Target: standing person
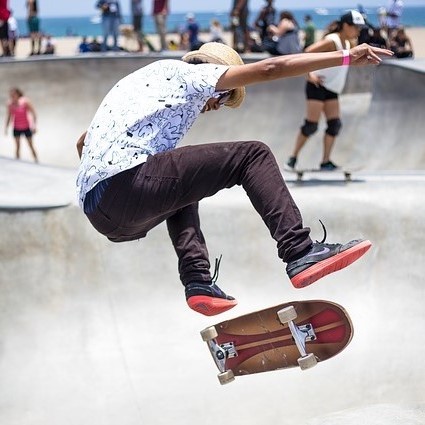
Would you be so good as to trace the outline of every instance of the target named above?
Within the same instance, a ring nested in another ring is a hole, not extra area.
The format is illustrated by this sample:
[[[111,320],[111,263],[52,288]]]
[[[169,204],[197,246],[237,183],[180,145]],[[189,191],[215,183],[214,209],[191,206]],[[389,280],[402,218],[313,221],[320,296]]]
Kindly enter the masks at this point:
[[[308,48],[311,45],[315,43],[315,36],[316,28],[311,16],[311,15],[306,14],[304,18],[304,25],[303,29],[304,37],[304,50]]]
[[[199,39],[199,26],[197,22],[196,23],[195,15],[192,13],[188,13],[186,16],[187,22],[186,27],[186,31],[188,35],[189,49],[190,50],[195,50],[199,48],[202,43]]]
[[[251,39],[248,26],[248,17],[249,15],[248,0],[233,0],[233,6],[230,14],[231,18],[233,38],[233,49],[241,53],[249,52],[250,41]]]
[[[41,44],[42,38],[40,30],[40,22],[38,14],[39,12],[38,4],[37,0],[27,0],[26,4],[27,6],[27,20],[28,28],[31,40],[31,51],[30,55],[39,55],[41,52]]]
[[[36,131],[36,114],[33,106],[29,99],[25,97],[22,91],[19,88],[15,87],[10,90],[10,99],[7,105],[7,110],[5,128],[5,135],[7,132],[10,122],[13,121],[13,133],[16,144],[16,159],[20,159],[20,138],[22,134],[26,137],[27,141],[35,162],[38,162],[38,158],[35,149],[34,149],[32,136]]]
[[[276,10],[273,4],[275,0],[266,0],[266,4],[260,11],[254,24],[257,29],[259,30],[259,34],[262,45],[269,37],[269,33],[268,29],[270,25],[274,25],[276,18]]]
[[[388,39],[392,39],[391,38],[400,26],[400,22],[401,18],[403,12],[404,4],[402,0],[392,0],[386,10],[386,25],[387,29]]]
[[[303,226],[301,215],[284,181],[272,152],[264,143],[257,141],[240,141],[176,147],[201,113],[215,111],[224,106],[235,108],[241,105],[245,97],[245,86],[297,75],[328,67],[337,67],[350,61],[353,65],[376,64],[380,62],[379,54],[390,56],[392,52],[364,45],[349,50],[275,57],[245,65],[237,52],[225,44],[208,42],[197,51],[187,52],[182,61],[170,59],[155,61],[125,77],[114,86],[101,103],[88,129],[76,143],[81,160],[77,180],[79,203],[92,225],[111,241],[122,242],[144,238],[151,229],[165,221],[177,255],[180,279],[185,288],[186,299],[190,308],[203,314],[212,315],[228,310],[236,304],[236,300],[223,292],[211,277],[208,250],[199,222],[198,204],[203,198],[211,196],[223,189],[241,185],[277,243],[278,257],[287,264],[286,271],[293,285],[301,288],[352,263],[367,251],[371,245],[369,241],[354,240],[345,245],[311,241],[309,228]]]
[[[102,46],[102,51],[108,51],[108,39],[110,35],[113,40],[112,50],[117,51],[119,50],[118,43],[119,30],[119,26],[122,20],[121,10],[120,6],[120,2],[116,0],[99,0],[96,5],[97,8],[101,10],[102,16],[103,41]]]
[[[131,0],[131,8],[132,18],[133,30],[136,36],[138,45],[138,51],[141,52],[143,51],[143,13],[142,0]]]
[[[321,114],[325,115],[327,123],[323,141],[323,154],[320,166],[322,170],[333,170],[339,168],[330,159],[335,140],[341,129],[340,110],[338,95],[343,91],[348,71],[348,66],[339,67],[316,70],[308,73],[306,86],[307,108],[305,120],[299,131],[293,151],[286,164],[290,169],[294,169],[297,162],[298,155],[307,141],[318,129],[318,124]],[[365,24],[364,18],[359,12],[352,10],[341,16],[340,20],[332,23],[328,28],[323,39],[315,43],[306,49],[306,53],[316,52],[345,51],[350,48],[350,40],[358,37],[361,26]]]
[[[8,8],[8,0],[0,0],[0,40],[2,48],[2,56],[10,56],[9,41],[9,33],[8,20],[10,16],[10,11]]]
[[[167,49],[166,32],[167,34],[167,18],[169,11],[168,0],[153,0],[153,14],[157,32],[159,36],[160,40],[160,51],[166,51]]]
[[[15,56],[16,48],[19,37],[19,33],[17,21],[15,17],[13,16],[13,12],[11,9],[10,14],[10,16],[8,20],[8,40],[9,52],[11,56]]]

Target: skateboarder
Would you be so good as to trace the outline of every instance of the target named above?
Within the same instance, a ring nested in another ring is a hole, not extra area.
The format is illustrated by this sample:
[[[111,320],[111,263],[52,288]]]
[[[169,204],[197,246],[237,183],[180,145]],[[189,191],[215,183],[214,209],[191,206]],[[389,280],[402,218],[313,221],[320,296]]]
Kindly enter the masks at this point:
[[[161,222],[166,221],[169,234],[178,257],[178,267],[189,307],[198,312],[208,315],[218,314],[231,308],[236,304],[236,300],[222,291],[211,278],[207,247],[200,226],[197,202],[225,188],[241,185],[277,243],[278,256],[287,264],[286,270],[294,286],[303,287],[332,272],[341,269],[357,259],[371,246],[369,241],[354,240],[345,245],[313,242],[310,237],[310,229],[303,226],[301,215],[287,188],[272,152],[264,143],[257,141],[241,141],[176,147],[192,125],[200,113],[214,111],[225,105],[232,108],[240,107],[245,97],[245,85],[298,75],[320,68],[338,66],[347,61],[359,65],[380,63],[379,55],[391,56],[390,51],[364,45],[342,52],[291,55],[271,58],[245,65],[235,50],[221,43],[206,43],[198,50],[187,53],[181,60],[164,59],[154,62],[125,77],[115,85],[103,100],[88,129],[80,138],[77,145],[81,160],[77,181],[77,189],[80,205],[94,227],[111,241],[118,242],[140,239]]]

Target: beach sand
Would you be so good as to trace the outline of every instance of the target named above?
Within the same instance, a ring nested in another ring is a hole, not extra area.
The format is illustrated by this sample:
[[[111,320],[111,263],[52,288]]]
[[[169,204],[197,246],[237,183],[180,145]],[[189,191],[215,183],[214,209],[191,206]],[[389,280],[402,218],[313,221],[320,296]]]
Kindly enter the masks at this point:
[[[64,37],[60,38],[55,38],[54,41],[56,45],[56,56],[70,56],[78,54],[78,46],[81,41],[81,37]],[[413,27],[406,29],[407,34],[411,39],[414,48],[415,58],[425,58],[425,27]],[[20,39],[17,44],[16,57],[19,58],[27,58],[30,52],[30,43],[29,39]],[[122,47],[130,51],[137,51],[137,41],[121,36],[119,42]],[[155,35],[148,35],[148,38],[157,49],[159,45],[158,37]],[[177,34],[170,34],[167,36],[167,40],[173,40],[178,42],[179,38]],[[231,37],[230,33],[225,33],[225,41],[230,44]],[[208,41],[208,34],[201,34],[200,39],[203,41]],[[317,36],[321,36],[319,30]],[[145,53],[149,50],[145,49]]]

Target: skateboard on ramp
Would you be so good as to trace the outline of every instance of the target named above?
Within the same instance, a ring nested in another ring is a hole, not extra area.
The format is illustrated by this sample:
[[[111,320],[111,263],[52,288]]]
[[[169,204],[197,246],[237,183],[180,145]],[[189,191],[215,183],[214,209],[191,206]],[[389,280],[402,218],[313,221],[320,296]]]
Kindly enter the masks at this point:
[[[356,171],[360,170],[360,167],[350,168],[343,168],[339,167],[334,170],[323,170],[319,168],[305,168],[293,169],[285,166],[284,170],[290,173],[296,174],[298,182],[303,180],[304,174],[321,174],[325,175],[336,174],[342,174],[346,183],[352,181],[352,173]]]
[[[207,343],[209,350],[220,373],[218,377],[221,384],[226,384],[234,380],[235,376],[239,376],[296,367],[306,370],[314,366],[319,362],[326,360],[340,353],[351,341],[353,334],[353,327],[349,315],[342,306],[332,302],[320,300],[288,302],[286,303],[224,321],[201,331],[202,339]]]

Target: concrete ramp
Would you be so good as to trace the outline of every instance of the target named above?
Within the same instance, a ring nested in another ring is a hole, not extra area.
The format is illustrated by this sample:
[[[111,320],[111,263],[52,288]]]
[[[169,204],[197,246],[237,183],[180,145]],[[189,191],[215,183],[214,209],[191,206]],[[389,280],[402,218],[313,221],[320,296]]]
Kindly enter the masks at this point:
[[[345,94],[341,95],[341,105],[343,128],[334,152],[335,163],[360,166],[367,170],[423,170],[425,161],[423,106],[425,88],[424,61],[400,61],[386,61],[378,67],[360,68],[351,68]],[[66,58],[39,58],[32,60],[20,60],[2,63],[2,77],[10,87],[19,86],[32,100],[38,112],[38,131],[34,138],[41,162],[53,165],[77,167],[79,163],[75,147],[76,141],[89,124],[100,102],[116,81],[133,71],[164,56],[146,55],[128,55],[120,56],[95,55]],[[298,77],[248,87],[248,95],[244,106],[235,110],[223,110],[206,114],[199,119],[184,140],[185,145],[221,140],[262,140],[271,147],[282,164],[291,152],[298,130],[303,121],[305,112],[304,77]],[[318,133],[313,136],[299,158],[300,167],[317,166],[321,156],[323,132],[326,124],[321,121]],[[0,155],[14,157],[14,143],[10,135],[8,142],[0,144]],[[262,59],[264,55],[250,55],[245,58],[246,62]],[[7,90],[0,92],[0,104],[7,101]],[[23,141],[23,158],[30,159],[29,154]],[[180,56],[167,55],[172,59]]]
[[[371,104],[367,114],[361,119],[357,120],[358,131],[354,138],[356,142],[353,157],[362,158],[361,162],[369,169],[414,170],[423,170],[425,166],[425,123],[424,119],[425,97],[425,60],[391,60],[385,62],[377,68],[373,79]]]
[[[24,161],[16,161],[8,158],[0,157],[0,186],[2,189],[0,192],[0,210],[5,210],[14,211],[19,210],[53,208],[62,207],[75,202],[76,198],[75,183],[75,179],[76,173],[75,169],[55,167],[35,164]]]
[[[363,258],[348,268],[325,278],[304,290],[293,289],[276,254],[275,245],[241,189],[234,188],[202,202],[201,218],[211,257],[223,255],[219,285],[239,300],[239,306],[218,318],[206,318],[188,310],[177,274],[177,262],[164,225],[154,229],[146,239],[134,243],[112,244],[94,231],[76,206],[42,211],[30,211],[11,214],[0,212],[0,377],[0,423],[40,425],[59,423],[63,425],[156,423],[181,425],[214,424],[224,416],[227,422],[254,425],[259,423],[304,424],[315,417],[342,410],[376,404],[404,404],[424,402],[425,371],[423,361],[425,350],[421,335],[425,325],[423,307],[425,292],[422,247],[425,234],[424,178],[383,177],[360,180],[349,185],[338,183],[294,185],[292,191],[315,238],[321,239],[320,218],[327,226],[330,242],[362,237],[370,238],[374,246]],[[297,369],[243,377],[226,386],[220,386],[216,377],[217,371],[198,331],[221,320],[283,302],[304,299],[328,299],[345,306],[354,321],[355,334],[352,343],[338,356],[304,373]]]
[[[336,423],[364,422],[380,415],[368,406],[378,405],[386,425],[399,425],[400,414],[408,425],[422,425],[425,381],[423,330],[425,326],[423,303],[425,297],[423,247],[425,236],[425,185],[423,145],[423,105],[423,72],[394,61],[368,71],[373,91],[351,90],[342,97],[344,130],[335,152],[335,161],[343,163],[360,159],[365,169],[349,185],[335,179],[288,183],[314,239],[322,239],[319,218],[327,225],[329,243],[364,237],[372,240],[373,248],[359,261],[303,290],[292,289],[268,232],[240,188],[231,189],[201,203],[201,220],[212,260],[223,254],[219,285],[238,299],[239,306],[217,318],[205,318],[188,309],[178,277],[177,262],[164,225],[155,229],[142,241],[114,245],[94,231],[72,199],[77,160],[75,141],[88,124],[99,102],[117,79],[156,58],[152,56],[89,56],[80,58],[6,62],[2,66],[2,78],[11,85],[19,85],[34,101],[40,116],[36,143],[42,162],[70,169],[59,169],[1,159],[0,259],[0,423],[9,425],[164,424],[185,425],[227,423],[251,425],[278,423],[282,425],[333,424],[330,413],[351,410]],[[296,369],[243,377],[224,387],[218,384],[216,368],[198,331],[221,320],[283,302],[309,299],[327,299],[343,305],[350,314],[356,331],[352,342],[340,355],[305,372]],[[259,139],[268,143],[283,162],[288,154],[303,116],[304,102],[302,77],[250,88],[245,107],[239,110],[202,116],[188,136],[186,143],[233,139]],[[321,151],[319,134],[303,152],[303,163],[316,165]],[[0,145],[0,155],[12,157],[13,141]],[[399,143],[404,122],[409,127],[408,142]],[[397,98],[389,98],[389,85],[396,78]],[[5,102],[6,89],[0,93],[0,102]]]

